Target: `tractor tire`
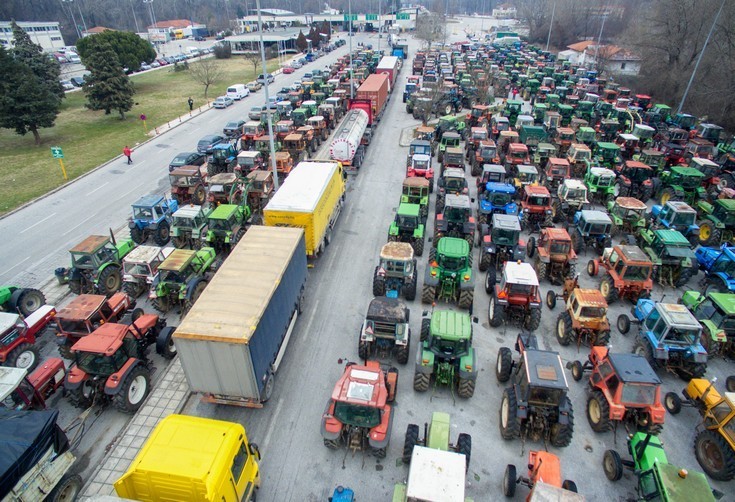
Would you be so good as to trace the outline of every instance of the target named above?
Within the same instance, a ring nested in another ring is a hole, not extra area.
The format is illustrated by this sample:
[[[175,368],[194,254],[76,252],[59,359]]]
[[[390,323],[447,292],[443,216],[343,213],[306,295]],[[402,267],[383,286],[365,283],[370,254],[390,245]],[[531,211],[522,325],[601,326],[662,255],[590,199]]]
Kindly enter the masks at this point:
[[[496,365],[496,377],[499,382],[504,383],[510,379],[513,365],[512,357],[512,353],[510,349],[506,347],[501,347],[498,353]]]
[[[573,324],[571,316],[567,310],[558,315],[556,326],[556,338],[560,345],[567,346],[573,342],[575,334],[573,328]]]
[[[386,289],[385,282],[385,277],[378,274],[378,267],[376,267],[373,279],[372,290],[373,296],[377,297],[381,296],[385,296]]]
[[[436,248],[441,237],[439,230],[436,227],[434,230],[434,234],[432,243],[434,248]],[[430,262],[432,261],[434,260],[430,260]]]
[[[421,444],[419,440],[419,426],[415,424],[409,424],[406,431],[404,441],[404,445],[403,449],[402,460],[404,464],[409,465],[411,461],[413,451],[415,446]]]
[[[338,440],[332,440],[324,438],[323,441],[324,446],[332,450],[336,450],[340,447]]]
[[[132,298],[138,298],[146,289],[146,285],[144,284],[133,282],[124,282],[122,288],[123,291]]]
[[[29,343],[21,343],[7,355],[7,358],[4,365],[14,367],[26,370],[29,375],[37,366],[40,360],[40,356],[39,349],[35,346]]]
[[[530,237],[527,243],[526,248],[526,253],[529,258],[533,258],[536,252],[536,241],[535,237]]]
[[[662,432],[663,428],[663,424],[656,424],[649,422],[647,425],[639,427],[639,431],[656,436]]]
[[[422,319],[420,334],[420,341],[423,342],[429,339],[430,333],[431,320],[427,318]]]
[[[560,223],[565,216],[561,206],[561,202],[559,200],[555,200],[552,204],[552,221],[555,223]]]
[[[110,296],[121,289],[122,285],[122,277],[120,268],[116,265],[107,265],[99,275],[98,279],[98,283],[101,293]]]
[[[570,491],[568,492],[578,493],[578,489],[576,483],[570,480],[564,480],[562,484],[562,488],[565,490]]]
[[[544,220],[542,221],[541,226],[543,228],[549,228],[554,227],[554,224],[553,219],[551,214],[545,216]]]
[[[617,317],[616,324],[618,330],[621,334],[626,335],[630,330],[631,322],[629,317],[625,314],[622,314]]]
[[[569,411],[567,424],[556,423],[551,426],[550,437],[550,442],[552,446],[559,447],[566,447],[571,443],[573,435],[574,423],[573,407],[568,395],[566,398]]]
[[[424,237],[422,236],[423,237],[413,239],[411,243],[413,248],[416,255],[420,257],[423,256],[425,242],[424,241]]]
[[[609,404],[604,395],[600,390],[594,389],[588,397],[587,406],[587,418],[592,429],[596,432],[606,432],[612,429],[612,425],[609,414],[610,410]]]
[[[473,380],[460,378],[457,392],[459,397],[467,399],[470,398],[474,395],[475,387],[475,381]]]
[[[470,435],[465,433],[460,433],[458,437],[456,452],[464,455],[466,460],[466,472],[468,471],[470,463],[471,457],[472,444],[472,440]]]
[[[37,289],[29,288],[23,288],[15,291],[11,297],[11,303],[12,309],[21,313],[23,317],[27,317],[44,305],[46,304],[46,299],[44,294]]]
[[[503,492],[506,497],[510,498],[514,497],[516,489],[517,481],[517,473],[515,465],[511,464],[508,464],[505,471],[503,479]]]
[[[614,450],[606,450],[603,457],[603,469],[607,478],[611,481],[617,481],[621,479],[623,474],[623,464],[620,455]]]
[[[473,161],[471,165],[471,176],[472,176],[476,177],[481,175],[481,166],[479,162],[475,161]]]
[[[591,340],[591,344],[595,346],[607,346],[610,342],[611,334],[609,330],[599,331],[594,337],[594,341]]]
[[[385,448],[371,448],[371,455],[379,459],[383,459],[386,457],[387,453],[387,449]]]
[[[396,361],[400,364],[407,364],[410,356],[410,333],[409,335],[408,343],[405,345],[397,346],[395,350]]]
[[[534,268],[537,274],[538,280],[540,281],[547,278],[547,264],[537,259],[536,259],[534,264]]]
[[[458,305],[460,309],[471,309],[473,303],[474,291],[470,290],[464,290],[460,292],[458,301]]]
[[[230,251],[234,248],[244,235],[246,231],[247,230],[243,227],[239,229],[230,243]],[[326,234],[329,235],[329,233]]]
[[[661,191],[658,196],[659,204],[664,205],[670,200],[674,201],[678,200],[674,189],[669,187]]]
[[[162,313],[168,313],[172,308],[172,303],[168,295],[167,296],[159,297],[153,299],[151,303],[154,309]]]
[[[63,476],[50,493],[45,500],[49,502],[62,502],[75,501],[83,486],[83,482],[81,476],[74,474],[67,474]]]
[[[414,274],[408,282],[404,284],[404,295],[406,300],[411,301],[415,300],[417,287],[417,277],[415,271]],[[414,264],[414,266],[414,272],[416,269]]]
[[[372,349],[371,342],[366,342],[359,339],[358,346],[358,355],[361,360],[368,360],[372,353]]]
[[[194,290],[191,294],[190,298],[185,301],[185,311],[188,312],[202,293],[206,287],[208,283],[206,280],[202,280],[195,284]]]
[[[556,293],[552,290],[548,290],[545,300],[546,305],[549,310],[553,310],[555,308],[557,301],[557,297]]]
[[[584,374],[584,370],[581,362],[575,360],[571,365],[571,370],[572,376],[575,381],[581,381]]]
[[[153,236],[154,241],[157,245],[162,247],[166,245],[170,240],[170,225],[166,222],[161,222],[158,226]]]
[[[429,194],[432,194],[434,190],[434,180],[435,179],[431,178],[429,180]]]
[[[115,406],[118,410],[124,413],[135,413],[142,405],[150,391],[150,372],[143,366],[137,366],[127,376],[123,382],[118,392],[113,398]]]
[[[66,395],[68,396],[71,403],[74,407],[81,409],[88,409],[93,403],[96,396],[97,390],[89,380],[85,380],[79,387],[73,390],[66,390]]]
[[[680,287],[684,286],[697,271],[697,268],[692,267],[690,268],[681,268],[680,271],[679,276],[675,282],[675,287]]]
[[[471,266],[474,256],[472,252],[472,251],[475,244],[473,234],[469,234],[464,237],[464,239],[468,244],[470,252],[469,257],[470,264]]]
[[[427,374],[419,373],[415,373],[413,383],[413,387],[415,391],[420,392],[425,392],[429,389],[430,381],[430,376]]]
[[[136,226],[130,229],[130,236],[133,241],[137,244],[142,244],[146,242],[148,238],[148,233],[147,231]]]
[[[703,220],[699,222],[700,231],[699,236],[699,243],[703,246],[707,247],[712,246],[719,246],[721,239],[721,231],[715,227],[712,221],[708,220]]]
[[[692,363],[688,364],[686,370],[680,370],[678,374],[682,380],[687,381],[691,380],[693,378],[701,378],[705,375],[707,368],[706,363]]]
[[[532,332],[539,328],[541,317],[541,308],[532,308],[529,313],[526,317],[524,325],[525,329]]]
[[[195,189],[192,195],[192,204],[197,205],[203,205],[206,199],[206,188],[202,185],[198,185]]]
[[[177,354],[177,350],[173,340],[173,334],[176,328],[169,327],[165,327],[157,334],[155,344],[156,352],[166,359],[169,360],[173,359]]]
[[[576,264],[570,262],[567,266],[567,271],[565,275],[567,279],[574,279],[576,276]]]
[[[181,236],[176,236],[172,237],[172,243],[176,249],[182,249],[186,248],[189,243],[189,238]]]
[[[425,304],[431,304],[434,302],[436,295],[436,289],[434,286],[430,286],[424,285],[422,291],[422,296],[421,301]]]
[[[599,286],[601,294],[604,296],[609,306],[610,305],[617,301],[619,297],[618,291],[615,286],[613,277],[609,274],[606,274],[602,279]]]
[[[655,370],[655,361],[653,352],[651,347],[649,343],[639,338],[636,342],[633,349],[633,354],[639,355],[645,358],[651,365]]]
[[[69,280],[68,284],[70,291],[74,294],[82,294],[83,289],[82,282],[83,281],[75,280]]]
[[[717,432],[710,430],[705,430],[698,433],[695,439],[694,449],[697,460],[704,471],[712,478],[716,480],[725,481],[732,480],[735,476],[735,451]]]
[[[494,291],[495,287],[497,283],[497,272],[494,265],[487,270],[485,281],[485,290],[487,294],[492,295]]]
[[[435,206],[435,210],[436,214],[442,213],[443,209],[445,206],[445,197],[442,195],[438,195],[436,198]]]
[[[728,376],[726,379],[726,390],[729,392],[735,392],[735,376]]]
[[[579,229],[575,227],[575,230],[571,232],[571,246],[575,253],[579,255],[581,253],[584,241]]]
[[[481,256],[480,261],[478,267],[481,272],[484,272],[490,269],[493,265],[493,255],[489,253],[485,253],[485,252],[481,250]]]
[[[662,403],[669,413],[673,415],[677,415],[681,411],[682,407],[682,401],[678,394],[674,392],[667,392],[665,395]]]
[[[505,311],[502,305],[500,305],[498,300],[495,294],[493,294],[490,302],[488,314],[489,322],[491,326],[496,328],[500,326],[504,323],[505,319]]]
[[[517,404],[514,387],[508,387],[503,392],[500,410],[499,411],[499,424],[501,436],[506,440],[512,440],[520,437],[521,431],[521,425],[517,415]]]
[[[74,345],[68,341],[58,346],[58,351],[61,357],[65,359],[71,360],[75,359],[70,348]]]

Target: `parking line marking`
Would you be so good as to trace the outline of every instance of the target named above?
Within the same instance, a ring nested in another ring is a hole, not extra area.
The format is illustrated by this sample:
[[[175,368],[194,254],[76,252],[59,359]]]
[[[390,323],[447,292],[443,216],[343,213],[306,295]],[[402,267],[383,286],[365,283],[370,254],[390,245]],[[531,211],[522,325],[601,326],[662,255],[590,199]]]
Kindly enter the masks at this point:
[[[303,339],[305,342],[308,338],[311,332],[311,326],[316,314],[318,306],[320,300],[318,298],[315,302],[310,314],[310,317],[307,323],[304,335],[303,334]]]
[[[269,442],[270,437],[274,429],[276,423],[276,419],[280,411],[283,401],[280,397],[279,399],[274,412],[271,416],[270,423],[263,442],[262,451],[267,451],[267,446]]]
[[[66,235],[68,234],[80,226],[93,218],[97,216],[97,214],[92,214],[87,218],[83,220],[73,227],[68,230],[64,233],[61,235]]]
[[[16,268],[22,264],[30,259],[30,257],[26,257],[25,259],[19,262],[11,267],[7,269],[3,272],[4,274],[7,273]]]
[[[94,193],[102,188],[108,184],[110,183],[108,182],[106,182],[102,184],[98,186],[98,187],[91,191],[86,194],[88,196]]]
[[[19,232],[21,234],[22,234],[35,227],[40,224],[56,215],[57,213],[55,213],[55,212],[42,219],[30,226]]]

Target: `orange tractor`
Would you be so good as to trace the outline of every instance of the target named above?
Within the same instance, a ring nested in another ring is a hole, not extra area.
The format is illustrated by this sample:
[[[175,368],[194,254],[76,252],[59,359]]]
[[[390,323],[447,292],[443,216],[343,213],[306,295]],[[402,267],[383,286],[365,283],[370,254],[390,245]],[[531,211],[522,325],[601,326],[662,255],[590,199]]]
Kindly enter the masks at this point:
[[[516,489],[516,485],[521,484],[528,486],[531,490],[527,500],[554,500],[571,502],[585,499],[569,497],[568,492],[577,493],[577,486],[573,481],[567,480],[562,481],[560,459],[552,453],[544,451],[529,450],[528,471],[527,476],[518,476],[516,466],[512,464],[507,465],[503,480],[503,492],[506,497],[514,497]],[[542,496],[541,492],[548,495]]]

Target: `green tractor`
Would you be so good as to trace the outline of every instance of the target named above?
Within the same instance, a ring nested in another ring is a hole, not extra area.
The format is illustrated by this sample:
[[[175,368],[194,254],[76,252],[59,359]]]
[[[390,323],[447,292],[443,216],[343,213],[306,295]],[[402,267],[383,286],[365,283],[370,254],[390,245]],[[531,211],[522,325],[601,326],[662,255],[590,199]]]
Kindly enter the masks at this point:
[[[441,133],[442,135],[448,132],[457,132],[463,139],[467,131],[466,130],[466,125],[464,117],[458,117],[454,115],[446,115],[439,118],[439,120],[435,129],[435,134]]]
[[[173,215],[173,221],[171,229],[172,242],[175,247],[180,249],[184,248],[197,249],[202,245],[202,236],[206,234],[207,224],[207,216],[211,210],[199,205],[191,205],[180,207]]]
[[[474,296],[474,277],[472,267],[473,256],[470,247],[466,240],[450,237],[442,237],[436,248],[430,248],[429,259],[429,265],[426,270],[422,294],[422,303],[433,304],[438,298],[451,302],[457,302],[460,308],[471,308]]]
[[[202,244],[213,248],[218,251],[224,250],[228,252],[232,250],[246,232],[246,224],[251,214],[250,208],[246,205],[224,204],[220,204],[207,216],[207,230],[202,237]]]
[[[198,250],[175,249],[158,267],[159,274],[154,280],[149,297],[152,299],[152,304],[155,309],[163,313],[167,313],[177,305],[181,307],[182,315],[190,308],[202,293],[214,273],[216,253],[215,249],[210,247],[203,247]]]
[[[617,144],[609,142],[599,142],[594,146],[593,161],[597,165],[605,167],[615,171],[619,169],[623,162],[620,152],[620,148]]]
[[[389,242],[407,242],[411,244],[417,257],[423,255],[425,240],[425,227],[421,213],[421,206],[417,204],[411,204],[401,202],[397,210],[395,217],[389,228],[388,239]]]
[[[646,217],[647,205],[637,199],[630,197],[618,197],[613,201],[609,202],[607,207],[609,215],[613,223],[610,233],[613,238],[621,235],[635,235],[646,228],[647,222]]]
[[[409,424],[406,431],[402,458],[403,464],[410,465],[415,447],[418,446],[444,451],[452,451],[464,455],[466,468],[469,467],[471,456],[471,447],[472,443],[470,434],[459,433],[456,445],[450,442],[451,423],[449,414],[442,412],[433,412],[430,424],[424,424],[424,433],[422,438],[420,434],[420,427],[416,424]]]
[[[444,155],[448,147],[449,148],[460,148],[461,137],[458,133],[454,132],[447,132],[442,135],[439,144],[437,159],[439,163],[443,162]]]
[[[599,202],[601,204],[605,205],[611,202],[615,197],[615,187],[616,177],[615,172],[610,169],[603,167],[588,167],[584,176],[584,182],[588,190],[590,200]]]
[[[708,358],[723,356],[729,359],[735,358],[735,294],[727,293],[709,292],[705,290],[704,294],[698,291],[686,291],[680,300],[700,322],[703,328],[703,332],[700,341],[707,352]]]
[[[679,232],[675,230],[661,229],[656,230],[642,229],[638,234],[638,245],[648,255],[654,266],[652,278],[664,286],[680,287],[686,284],[692,276],[696,274],[698,269],[698,264],[695,254],[691,249],[689,241]]]
[[[408,177],[404,179],[402,186],[401,204],[415,204],[419,205],[419,214],[425,223],[429,212],[429,197],[431,189],[430,185],[434,182],[422,177]]]
[[[0,288],[0,311],[19,313],[25,318],[46,304],[46,299],[43,293],[37,289],[29,288],[22,288],[14,286],[4,286]]]
[[[122,274],[122,260],[135,246],[133,239],[127,239],[118,243],[112,238],[104,236],[92,235],[87,238],[70,250],[72,264],[69,269],[62,268],[56,269],[55,273],[61,282],[68,284],[70,291],[75,294],[96,293],[109,296],[121,289],[123,281]]]
[[[472,321],[469,315],[447,310],[433,311],[431,317],[422,318],[420,337],[421,345],[417,353],[414,378],[414,391],[423,392],[428,391],[433,376],[435,386],[440,385],[451,387],[452,391],[457,387],[457,394],[463,398],[469,398],[473,396],[478,373],[476,355],[472,346],[473,332]]]
[[[735,244],[735,200],[731,199],[717,199],[711,204],[702,200],[697,204],[702,218],[699,222],[699,241],[701,245],[709,247],[718,247],[724,243],[728,243]]]
[[[672,166],[668,171],[664,171],[659,174],[659,185],[656,198],[661,205],[665,205],[669,200],[676,201],[683,201],[693,207],[699,196],[699,190],[702,186],[702,182],[705,177],[703,173],[694,168],[683,166]]]
[[[502,111],[502,116],[507,117],[509,121],[510,125],[514,127],[518,116],[521,112],[521,110],[524,102],[516,100],[508,100],[505,105]]]

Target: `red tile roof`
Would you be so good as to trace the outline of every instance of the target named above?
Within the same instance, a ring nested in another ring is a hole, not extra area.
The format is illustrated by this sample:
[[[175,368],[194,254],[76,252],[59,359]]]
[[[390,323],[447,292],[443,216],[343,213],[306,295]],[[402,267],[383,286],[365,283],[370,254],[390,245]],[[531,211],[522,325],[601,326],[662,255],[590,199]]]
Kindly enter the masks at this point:
[[[85,33],[90,34],[94,34],[101,33],[105,31],[116,31],[116,30],[109,28],[101,26],[97,26],[89,29],[85,31]]]
[[[574,44],[568,45],[567,48],[573,50],[577,52],[584,52],[590,45],[594,45],[595,41],[587,40],[589,41],[584,41],[578,42]]]
[[[181,29],[186,28],[192,25],[192,22],[189,20],[184,20],[178,19],[180,20],[174,20],[162,21],[158,22],[154,25],[149,26],[148,29],[155,28],[168,28]]]

